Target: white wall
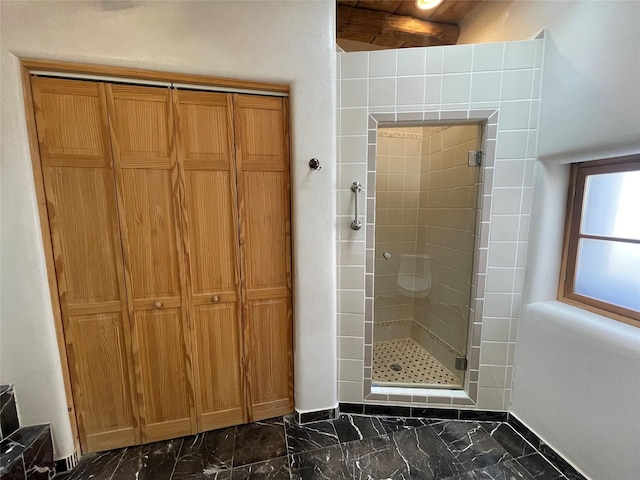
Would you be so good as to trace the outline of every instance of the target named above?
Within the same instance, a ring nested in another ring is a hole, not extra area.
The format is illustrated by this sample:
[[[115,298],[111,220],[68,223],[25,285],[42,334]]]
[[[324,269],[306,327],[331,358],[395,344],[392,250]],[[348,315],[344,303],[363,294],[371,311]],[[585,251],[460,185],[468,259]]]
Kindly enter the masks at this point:
[[[594,480],[629,480],[637,478],[640,473],[640,460],[638,456],[640,385],[638,369],[640,365],[640,338],[637,327],[604,320],[601,316],[558,302],[538,302],[524,307],[519,331],[514,385],[511,411],[521,420],[588,477]]]
[[[640,466],[636,448],[629,446],[640,444],[639,418],[640,390],[640,329],[555,302],[557,289],[569,163],[640,152],[640,2],[579,1],[530,2],[491,2],[480,6],[463,22],[460,41],[466,43],[532,38],[543,28],[547,29],[541,99],[539,151],[535,174],[532,221],[524,296],[525,305],[518,334],[511,411],[587,476],[594,479],[623,480],[637,478]]]
[[[28,145],[17,57],[49,59],[161,70],[292,84],[292,165],[294,268],[295,376],[295,406],[302,411],[335,407],[337,401],[336,366],[335,193],[335,7],[332,1],[206,2],[158,2],[136,1],[123,4],[107,0],[100,2],[21,2],[5,1],[1,2],[2,152],[2,249],[0,330],[1,334],[1,382],[16,384],[23,423],[52,422],[56,447],[56,458],[71,454],[73,446],[67,415],[44,262]],[[319,158],[324,169],[311,174],[306,163],[313,157]]]
[[[533,38],[544,27],[547,31],[542,97],[539,152],[539,159],[564,162],[596,159],[604,155],[622,155],[638,151],[640,144],[640,57],[637,50],[640,43],[640,4],[636,1],[554,1],[527,2],[488,2],[476,8],[462,25],[459,43],[479,43]]]

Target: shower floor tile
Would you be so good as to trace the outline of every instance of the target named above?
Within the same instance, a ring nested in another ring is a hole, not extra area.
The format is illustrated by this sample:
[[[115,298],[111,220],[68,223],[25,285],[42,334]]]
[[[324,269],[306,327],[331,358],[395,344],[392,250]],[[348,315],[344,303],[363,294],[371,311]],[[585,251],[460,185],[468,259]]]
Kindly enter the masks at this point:
[[[381,384],[419,384],[423,386],[460,386],[461,382],[459,378],[411,338],[404,338],[387,341],[375,342],[373,346],[373,382]]]

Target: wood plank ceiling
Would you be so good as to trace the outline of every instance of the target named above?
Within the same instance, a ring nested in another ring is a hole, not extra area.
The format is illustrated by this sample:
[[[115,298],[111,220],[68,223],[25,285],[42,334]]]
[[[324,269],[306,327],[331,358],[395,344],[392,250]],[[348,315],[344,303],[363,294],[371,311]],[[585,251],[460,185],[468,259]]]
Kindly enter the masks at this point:
[[[445,0],[436,8],[429,10],[422,10],[417,7],[414,0],[337,0],[337,44],[346,51],[373,50],[391,48],[419,47],[456,44],[459,34],[459,24],[482,0]]]

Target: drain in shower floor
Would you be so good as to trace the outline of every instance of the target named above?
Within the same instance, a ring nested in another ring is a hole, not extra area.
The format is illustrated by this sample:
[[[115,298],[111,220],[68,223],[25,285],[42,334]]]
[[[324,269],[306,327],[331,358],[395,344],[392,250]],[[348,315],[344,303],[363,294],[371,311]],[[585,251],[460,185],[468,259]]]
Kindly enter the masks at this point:
[[[459,378],[411,338],[406,338],[387,341],[375,342],[373,346],[373,381],[384,382],[411,383],[437,385],[453,385],[458,386],[462,383]]]

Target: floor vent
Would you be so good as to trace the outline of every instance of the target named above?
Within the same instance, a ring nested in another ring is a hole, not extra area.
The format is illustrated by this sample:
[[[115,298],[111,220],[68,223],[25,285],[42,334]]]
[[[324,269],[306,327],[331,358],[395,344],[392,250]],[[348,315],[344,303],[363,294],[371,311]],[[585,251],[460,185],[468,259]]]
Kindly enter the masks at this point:
[[[66,472],[71,470],[78,465],[80,455],[79,455],[78,451],[74,451],[70,456],[64,457],[60,459],[55,461],[56,474]]]

